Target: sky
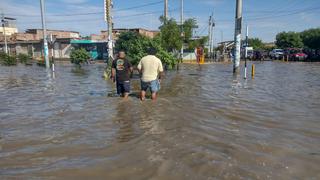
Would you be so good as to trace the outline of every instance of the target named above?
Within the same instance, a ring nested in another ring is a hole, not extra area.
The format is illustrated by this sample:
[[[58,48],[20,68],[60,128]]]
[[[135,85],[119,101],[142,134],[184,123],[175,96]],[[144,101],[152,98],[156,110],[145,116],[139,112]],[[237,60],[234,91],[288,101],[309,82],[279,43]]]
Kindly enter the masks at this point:
[[[243,35],[245,35],[245,26],[249,25],[249,36],[259,38],[266,42],[273,42],[277,33],[284,31],[302,31],[309,28],[315,28],[320,27],[320,0],[243,0]],[[52,29],[78,31],[83,36],[94,34],[99,34],[101,30],[106,30],[107,26],[104,20],[103,6],[104,0],[45,0],[47,28]],[[214,38],[215,42],[232,40],[234,35],[235,4],[236,0],[184,0],[184,14],[185,18],[196,18],[199,28],[195,30],[195,35],[208,35],[208,24],[209,16],[213,13],[216,25],[214,29]],[[141,28],[157,30],[160,25],[159,18],[163,13],[164,5],[163,0],[113,0],[113,19],[115,28]],[[40,0],[0,0],[0,12],[5,14],[5,16],[17,18],[17,25],[19,32],[23,32],[27,29],[34,28],[41,28],[40,5]],[[180,22],[180,0],[169,0],[169,16]]]

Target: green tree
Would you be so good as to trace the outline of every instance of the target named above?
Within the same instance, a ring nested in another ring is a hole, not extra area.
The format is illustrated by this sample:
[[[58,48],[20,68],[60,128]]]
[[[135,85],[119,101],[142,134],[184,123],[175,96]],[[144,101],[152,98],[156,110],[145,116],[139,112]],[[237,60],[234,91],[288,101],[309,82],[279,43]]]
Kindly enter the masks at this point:
[[[264,49],[264,44],[261,39],[257,38],[249,38],[248,41],[249,46],[252,47],[254,48],[252,49]]]
[[[191,39],[188,45],[188,50],[192,51],[193,50],[197,47],[201,46],[204,47],[206,43],[207,43],[209,39],[208,36],[205,36],[198,39],[192,40]]]
[[[306,30],[302,32],[301,33],[301,37],[303,42],[306,47],[313,49],[320,49],[320,28],[316,28],[312,29]]]
[[[76,49],[72,50],[70,55],[71,63],[75,64],[79,66],[83,63],[90,59],[90,54],[83,48],[79,48],[81,49]]]
[[[189,43],[191,38],[193,37],[193,30],[196,28],[198,28],[197,23],[195,19],[191,18],[192,19],[188,19],[184,22],[183,27],[184,37],[184,41],[187,43]]]
[[[303,47],[303,43],[299,33],[293,32],[282,32],[278,34],[277,33],[276,40],[276,45],[280,48],[301,48]]]
[[[160,16],[160,20],[162,24],[160,27],[160,34],[161,44],[163,48],[170,52],[172,52],[181,48],[182,46],[181,30],[177,23],[174,19],[164,20],[164,18]]]
[[[162,37],[158,36],[152,39],[141,35],[137,33],[133,32],[124,32],[126,33],[121,33],[116,43],[115,48],[116,51],[124,50],[126,52],[128,60],[134,65],[137,65],[141,58],[148,54],[147,52],[150,47],[155,48],[157,51],[157,55],[164,64],[168,65],[169,69],[175,66],[177,62],[177,60],[172,53],[169,52],[161,46],[161,38]]]

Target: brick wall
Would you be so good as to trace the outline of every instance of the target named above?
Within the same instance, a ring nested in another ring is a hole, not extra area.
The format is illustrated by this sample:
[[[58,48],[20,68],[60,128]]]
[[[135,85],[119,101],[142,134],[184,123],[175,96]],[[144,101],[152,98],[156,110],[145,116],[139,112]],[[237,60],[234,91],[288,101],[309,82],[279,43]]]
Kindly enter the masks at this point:
[[[61,38],[59,39],[65,38],[69,38],[71,39],[75,38],[79,38],[80,36],[80,34],[78,32],[68,31],[49,30],[47,30],[47,33],[48,35],[51,34],[54,36],[56,36],[56,38]],[[43,39],[43,31],[40,29],[30,29],[25,32],[27,33],[36,34],[36,38],[39,39]]]

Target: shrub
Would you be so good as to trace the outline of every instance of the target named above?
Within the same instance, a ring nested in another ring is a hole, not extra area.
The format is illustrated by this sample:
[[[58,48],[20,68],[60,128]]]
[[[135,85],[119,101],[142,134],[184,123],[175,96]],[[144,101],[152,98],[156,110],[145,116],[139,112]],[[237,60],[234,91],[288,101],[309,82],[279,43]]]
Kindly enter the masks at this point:
[[[71,63],[78,65],[80,65],[80,64],[85,62],[90,59],[90,55],[85,49],[81,48],[80,49],[76,49],[72,50],[70,55]]]
[[[15,56],[12,56],[4,53],[0,53],[0,63],[5,66],[12,66],[17,65],[17,61]]]
[[[3,60],[6,58],[6,54],[2,52],[0,52],[0,64],[3,64]]]
[[[19,54],[17,57],[20,62],[21,63],[25,64],[30,63],[28,62],[32,59],[31,58],[29,55],[25,54]]]

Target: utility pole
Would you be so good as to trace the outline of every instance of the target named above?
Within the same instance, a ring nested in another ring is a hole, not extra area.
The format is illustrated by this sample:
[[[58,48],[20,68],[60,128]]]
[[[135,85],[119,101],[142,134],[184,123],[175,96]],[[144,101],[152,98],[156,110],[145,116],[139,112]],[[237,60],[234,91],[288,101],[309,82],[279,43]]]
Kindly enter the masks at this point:
[[[184,20],[184,0],[181,0],[181,12],[180,16],[181,30],[182,45],[181,50],[181,61],[183,60],[184,48],[184,26],[183,28]]]
[[[234,57],[233,62],[234,64],[233,69],[233,73],[239,73],[240,60],[241,46],[241,37],[242,19],[242,0],[236,0],[236,9],[235,24],[235,28],[234,41],[235,45],[234,52]]]
[[[49,34],[48,39],[48,43],[50,44],[51,48],[51,59],[52,67],[52,71],[55,72],[54,56],[54,47],[56,39],[56,36],[52,35],[54,34]]]
[[[165,22],[168,18],[168,0],[164,0],[164,14]]]
[[[225,41],[224,40],[224,35],[222,30],[220,30],[221,36],[221,42]]]
[[[7,40],[6,36],[5,25],[5,18],[3,12],[2,15],[2,21],[1,19],[3,31],[5,44],[5,53],[8,54]]]
[[[248,51],[247,47],[249,47],[248,42],[249,31],[249,27],[250,26],[246,25],[246,34],[245,47],[246,47],[245,52],[245,57],[246,59],[248,55]]]
[[[248,50],[249,44],[248,40],[249,34],[249,27],[247,24],[246,29],[246,36],[245,51],[245,68],[244,72],[245,70],[244,75],[245,73],[244,78],[245,80],[247,77],[247,64]]]
[[[214,54],[214,30],[215,24],[213,16],[213,12],[212,14],[212,18],[211,27],[212,25],[211,34],[211,53],[214,57],[215,52]],[[211,57],[212,59],[212,56]]]
[[[212,38],[211,40],[212,36],[211,37],[212,29],[212,16],[210,16],[209,19],[209,27],[208,32],[209,30],[208,35],[209,40],[208,41],[209,49],[208,53],[209,51],[209,58],[211,58],[211,52],[212,54],[211,49],[212,43],[211,45],[212,41]]]
[[[112,7],[112,0],[104,0],[105,18],[106,23],[107,21],[108,27],[108,58],[109,56],[108,62],[110,62],[110,60],[113,60],[113,36],[112,32],[113,27],[112,22],[112,15],[111,11]]]
[[[42,25],[43,33],[43,40],[44,52],[44,56],[46,67],[48,70],[50,67],[48,52],[48,47],[47,36],[46,27],[45,16],[44,18],[45,14],[45,7],[44,0],[40,0],[41,14]]]

